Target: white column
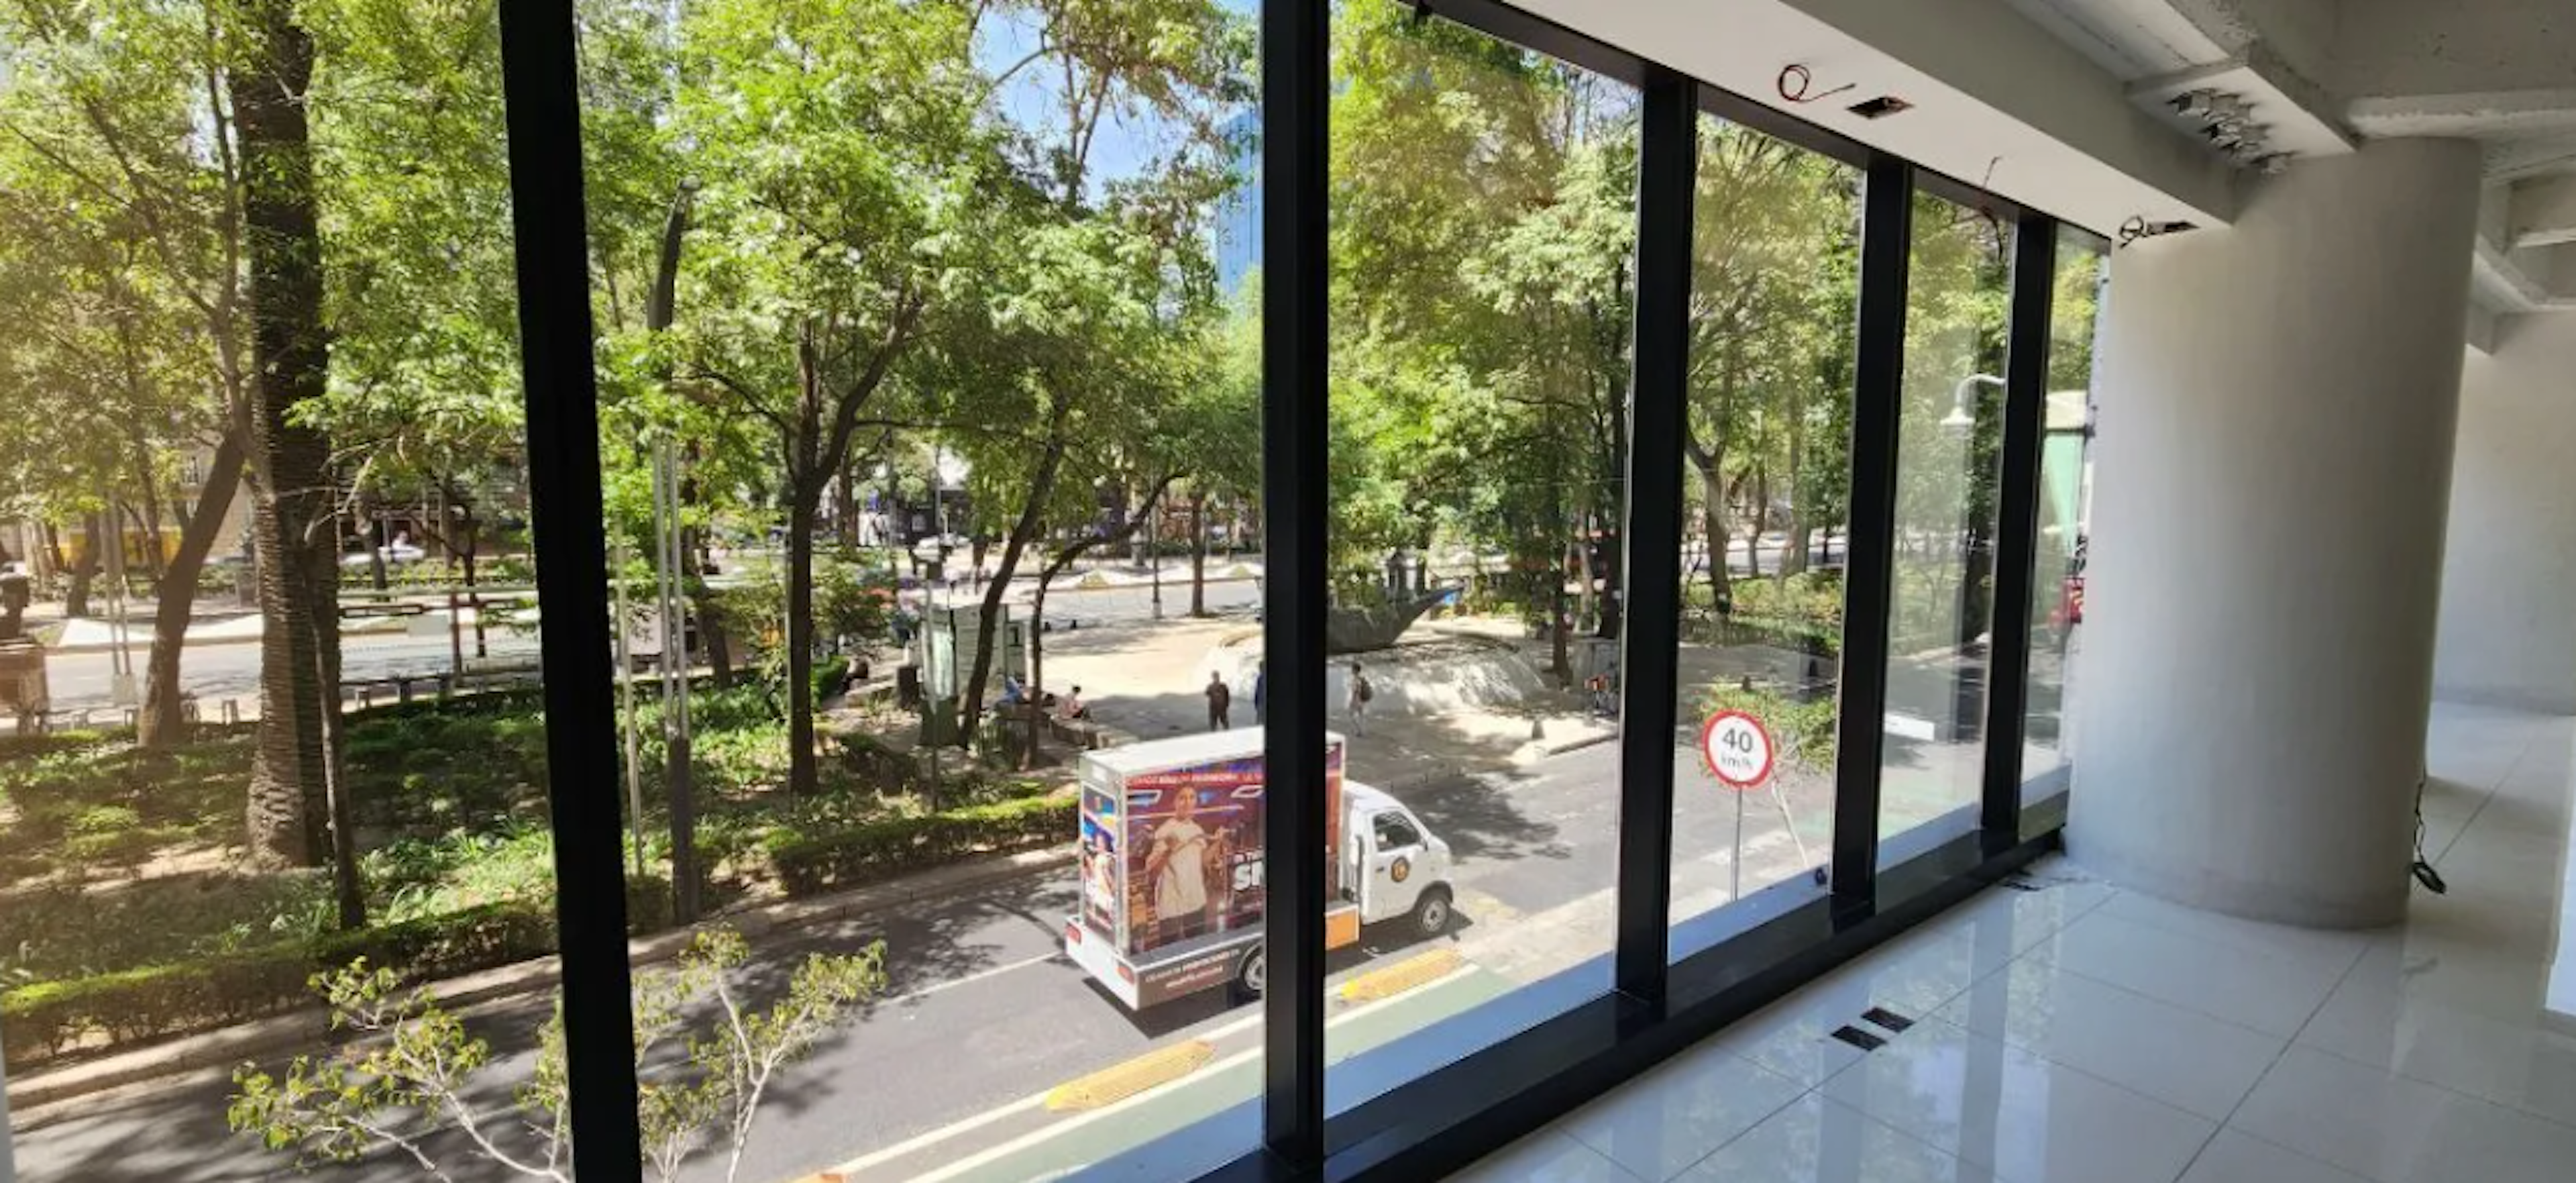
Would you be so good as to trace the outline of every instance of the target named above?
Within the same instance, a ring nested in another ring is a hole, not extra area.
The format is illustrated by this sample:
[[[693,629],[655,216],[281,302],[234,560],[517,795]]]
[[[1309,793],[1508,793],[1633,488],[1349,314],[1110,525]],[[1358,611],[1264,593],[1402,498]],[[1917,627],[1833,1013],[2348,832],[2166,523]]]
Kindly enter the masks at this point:
[[[2152,239],[2114,253],[2097,369],[2100,426],[2087,615],[2086,685],[2075,703],[2086,744],[2075,774],[2068,843],[2075,860],[2126,886],[2192,906],[2270,920],[2329,926],[2376,926],[2402,917],[2433,652],[2480,160],[2473,143],[2403,139],[2372,144],[2349,156],[2299,162],[2287,175],[2258,182],[2237,224]]]
[[[2438,698],[2576,715],[2576,536],[2576,366],[2576,314],[2546,313],[2509,318],[2497,330],[2493,355],[2469,354],[2464,375],[2453,469],[2435,674]]]

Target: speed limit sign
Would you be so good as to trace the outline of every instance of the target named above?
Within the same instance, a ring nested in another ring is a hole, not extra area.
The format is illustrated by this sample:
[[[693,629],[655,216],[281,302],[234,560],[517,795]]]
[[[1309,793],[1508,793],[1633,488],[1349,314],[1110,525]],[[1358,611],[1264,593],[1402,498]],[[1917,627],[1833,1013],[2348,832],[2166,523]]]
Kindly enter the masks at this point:
[[[1771,774],[1774,758],[1772,741],[1767,731],[1755,717],[1740,710],[1725,710],[1712,715],[1704,726],[1701,737],[1701,750],[1709,770],[1725,785],[1739,791],[1749,790],[1761,784]]]

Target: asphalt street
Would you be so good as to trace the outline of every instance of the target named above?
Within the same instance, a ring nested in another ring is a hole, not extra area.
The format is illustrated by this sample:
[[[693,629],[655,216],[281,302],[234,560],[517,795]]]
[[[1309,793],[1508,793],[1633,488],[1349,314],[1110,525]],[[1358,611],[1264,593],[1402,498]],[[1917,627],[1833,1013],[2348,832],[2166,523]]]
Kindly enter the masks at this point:
[[[1076,897],[1070,873],[1043,876],[769,940],[755,954],[753,989],[775,989],[806,954],[887,942],[891,991],[780,1081],[740,1177],[748,1183],[771,1183],[908,1141],[934,1155],[981,1150],[982,1123],[1031,1095],[1183,1039],[1238,1037],[1258,1008],[1230,1008],[1221,990],[1135,1017],[1094,987],[1058,953],[1061,926]],[[1459,923],[1452,936],[1479,968],[1521,982],[1606,951],[1606,916],[1616,862],[1617,746],[1605,745],[1555,757],[1522,771],[1467,779],[1410,795],[1429,827],[1452,844],[1458,859]],[[229,1079],[211,1072],[71,1102],[55,1114],[20,1114],[19,1169],[23,1183],[205,1183],[278,1177],[286,1161],[223,1129]],[[1722,861],[1734,842],[1734,801],[1683,762],[1676,851],[1693,876]],[[1802,871],[1768,799],[1746,814],[1747,890]],[[1787,795],[1808,849],[1822,859],[1830,826],[1829,788],[1799,783]],[[527,1047],[543,1003],[505,1005],[473,1021],[503,1049]],[[1332,967],[1347,974],[1422,950],[1375,932]],[[409,1161],[374,1157],[314,1175],[331,1181],[409,1177]],[[448,1168],[459,1181],[509,1178],[459,1162]],[[687,1179],[720,1179],[722,1156],[705,1156]],[[486,1074],[496,1080],[528,1070],[522,1053]],[[1717,902],[1682,884],[1682,908]],[[434,1140],[433,1152],[457,1153],[454,1137]]]
[[[448,636],[440,632],[429,635],[355,634],[344,639],[343,678],[353,682],[433,675],[451,670],[454,658]],[[181,681],[212,713],[225,698],[237,700],[245,712],[255,711],[261,648],[255,642],[189,645],[183,656]],[[1155,614],[1155,591],[1149,582],[1084,588],[1078,574],[1064,577],[1048,591],[1048,616],[1060,626],[1151,619]],[[51,700],[58,711],[112,707],[113,658],[105,652],[55,654],[47,660]],[[1251,608],[1261,600],[1260,584],[1250,579],[1212,579],[1205,590],[1208,609],[1219,613]],[[1187,563],[1166,562],[1160,594],[1163,615],[1176,616],[1188,611],[1190,591]],[[486,633],[487,652],[494,657],[533,656],[539,647],[535,633],[495,628]],[[1754,557],[1765,571],[1776,568],[1784,548],[1778,539],[1764,539],[1750,558],[1741,538],[1729,548],[1734,570],[1751,571]],[[937,602],[962,606],[980,604],[981,588],[963,583],[956,590],[936,589]],[[1022,612],[1033,580],[1023,576],[1010,594]],[[139,632],[133,658],[139,666],[149,645],[148,631]],[[1232,566],[1234,561],[1210,556],[1212,576]],[[1819,563],[1840,562],[1840,547],[1830,553],[1814,552]]]

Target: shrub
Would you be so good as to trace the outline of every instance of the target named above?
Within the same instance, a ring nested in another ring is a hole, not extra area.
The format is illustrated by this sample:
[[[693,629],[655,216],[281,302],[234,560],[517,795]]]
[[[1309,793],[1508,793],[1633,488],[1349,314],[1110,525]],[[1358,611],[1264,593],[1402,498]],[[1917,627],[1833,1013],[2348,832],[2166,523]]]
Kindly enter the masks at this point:
[[[0,985],[17,985],[38,980],[81,977],[117,969],[224,954],[293,937],[309,938],[326,930],[330,916],[328,879],[319,871],[239,876],[183,876],[136,882],[111,892],[95,892],[67,883],[15,893],[0,911]]]
[[[6,1046],[11,1069],[51,1061],[94,1041],[117,1045],[213,1030],[294,1009],[306,1003],[309,977],[361,959],[396,970],[407,984],[445,978],[550,955],[556,951],[555,909],[551,897],[537,901],[513,900],[356,931],[280,940],[191,960],[20,986],[0,993],[0,1046]],[[628,884],[629,928],[641,931],[669,925],[668,879],[650,876]]]
[[[905,871],[975,853],[999,853],[1029,849],[1071,840],[1078,822],[1078,798],[1045,796],[1001,801],[921,816],[889,818],[814,836],[774,835],[768,845],[770,859],[789,895],[805,895],[872,882]]]
[[[1835,763],[1838,714],[1836,700],[1830,695],[1804,701],[1766,688],[1746,689],[1736,683],[1721,681],[1708,686],[1701,701],[1702,717],[1723,710],[1740,710],[1760,720],[1772,736],[1781,760],[1817,770],[1830,771]]]
[[[373,963],[397,967],[409,982],[449,976],[550,954],[556,945],[552,907],[512,903],[311,939],[283,941],[231,954],[18,987],[0,995],[0,1043],[8,1049],[12,1066],[54,1059],[92,1039],[126,1043],[218,1028],[285,1011],[303,1002],[309,977],[363,956]]]
[[[848,680],[850,669],[850,661],[846,656],[834,655],[816,663],[811,670],[812,701],[819,704],[839,693]]]
[[[512,902],[544,903],[553,897],[552,835],[542,827],[521,826],[494,833],[455,830],[431,839],[400,839],[363,855],[362,876],[379,900],[383,920],[397,923],[454,913],[482,906]]]

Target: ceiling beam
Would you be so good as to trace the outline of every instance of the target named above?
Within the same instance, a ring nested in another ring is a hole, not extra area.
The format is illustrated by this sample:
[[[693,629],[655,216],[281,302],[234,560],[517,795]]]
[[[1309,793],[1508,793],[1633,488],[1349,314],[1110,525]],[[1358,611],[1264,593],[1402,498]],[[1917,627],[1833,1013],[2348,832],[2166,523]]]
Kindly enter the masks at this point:
[[[2507,241],[2510,247],[2519,248],[2576,243],[2576,175],[2528,178],[2512,185],[2507,216]]]

